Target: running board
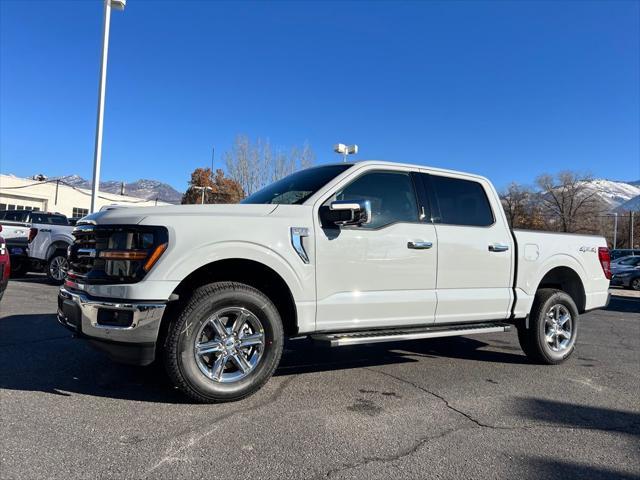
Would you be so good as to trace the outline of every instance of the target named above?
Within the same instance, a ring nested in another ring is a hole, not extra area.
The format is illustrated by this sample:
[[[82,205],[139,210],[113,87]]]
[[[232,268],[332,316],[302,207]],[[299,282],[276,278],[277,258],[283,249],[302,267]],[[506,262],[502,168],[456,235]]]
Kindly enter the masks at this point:
[[[352,345],[372,343],[400,341],[465,335],[471,335],[487,333],[507,332],[511,330],[512,325],[504,323],[483,323],[479,324],[471,324],[452,326],[437,326],[399,329],[375,330],[351,332],[321,333],[310,336],[315,341],[322,345],[332,347]]]

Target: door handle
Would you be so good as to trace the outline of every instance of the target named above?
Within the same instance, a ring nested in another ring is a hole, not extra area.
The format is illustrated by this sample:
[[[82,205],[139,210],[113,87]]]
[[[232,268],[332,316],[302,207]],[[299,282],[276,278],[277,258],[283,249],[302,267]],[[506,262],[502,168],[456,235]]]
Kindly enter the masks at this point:
[[[432,242],[422,241],[409,241],[407,244],[407,248],[412,249],[428,249],[432,248],[433,244]]]
[[[504,252],[509,250],[509,246],[505,244],[497,243],[488,246],[489,251],[492,252]]]

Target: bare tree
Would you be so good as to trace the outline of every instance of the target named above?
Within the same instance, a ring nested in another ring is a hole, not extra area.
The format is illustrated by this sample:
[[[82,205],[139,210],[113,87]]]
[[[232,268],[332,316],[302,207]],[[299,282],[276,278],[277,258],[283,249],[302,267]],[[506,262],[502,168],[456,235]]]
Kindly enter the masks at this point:
[[[548,228],[540,205],[539,194],[535,192],[530,188],[512,182],[500,196],[502,203],[509,225],[513,228],[544,230]]]
[[[501,197],[502,204],[510,226],[513,228],[519,227],[528,212],[527,207],[530,201],[530,192],[529,190],[514,182],[512,182],[502,194]]]
[[[592,231],[598,227],[594,223],[602,208],[598,197],[599,191],[588,184],[593,178],[587,175],[581,175],[575,172],[565,171],[553,176],[545,173],[537,178],[536,182],[541,191],[540,199],[544,214],[550,217],[550,224],[551,228],[565,232],[579,232]]]
[[[306,141],[301,148],[294,146],[288,150],[280,149],[273,149],[268,139],[264,140],[259,137],[254,143],[245,135],[238,135],[230,152],[225,152],[224,157],[228,176],[240,184],[248,196],[267,184],[289,175],[299,169],[311,166],[315,161],[315,155]]]

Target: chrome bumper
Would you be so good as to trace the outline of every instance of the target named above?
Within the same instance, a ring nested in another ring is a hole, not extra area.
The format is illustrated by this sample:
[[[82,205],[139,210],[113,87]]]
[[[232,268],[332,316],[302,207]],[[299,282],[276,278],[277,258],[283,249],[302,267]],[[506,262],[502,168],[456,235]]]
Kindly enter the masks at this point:
[[[91,298],[80,292],[70,291],[62,286],[59,292],[57,318],[61,324],[83,336],[98,340],[131,344],[150,344],[156,342],[162,317],[166,306],[166,302],[145,302],[109,301]],[[131,325],[125,327],[121,326],[102,325],[98,323],[98,314],[101,309],[121,311],[133,311]]]

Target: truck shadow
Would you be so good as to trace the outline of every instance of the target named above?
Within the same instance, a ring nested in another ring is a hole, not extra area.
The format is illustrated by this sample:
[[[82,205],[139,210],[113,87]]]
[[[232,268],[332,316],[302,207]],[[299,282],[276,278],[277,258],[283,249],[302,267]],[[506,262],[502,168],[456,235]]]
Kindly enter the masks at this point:
[[[413,341],[393,342],[332,348],[316,345],[312,340],[302,339],[288,342],[276,375],[288,375],[365,367],[412,362],[416,362],[420,358],[437,358],[441,357],[512,364],[524,364],[529,363],[520,349],[506,341],[495,341],[496,346],[500,351],[483,349],[492,345],[476,338],[462,337],[448,337]],[[514,349],[516,353],[502,351]]]
[[[103,354],[91,348],[86,342],[76,339],[57,323],[55,315],[26,314],[0,317],[0,388],[19,391],[38,391],[56,395],[69,396],[77,394],[152,402],[173,403],[188,402],[180,393],[171,388],[161,366],[137,367],[114,363]],[[279,368],[276,372],[277,376],[415,362],[422,357],[445,357],[475,360],[483,362],[526,363],[523,354],[491,350],[479,350],[490,344],[474,339],[460,337],[335,348],[318,347],[310,339],[287,341]],[[510,347],[498,345],[498,350]]]
[[[611,296],[609,305],[602,310],[613,311],[627,313],[640,313],[640,298],[635,297],[615,296]]]
[[[554,400],[527,397],[517,399],[515,407],[515,414],[532,421],[536,424],[555,425],[563,427],[592,430],[599,430],[625,434],[640,437],[640,413],[603,407],[598,407]]]
[[[630,472],[626,472],[600,466],[588,465],[562,460],[556,460],[549,458],[533,457],[529,457],[525,459],[527,466],[527,475],[524,477],[533,480],[545,479],[548,480],[621,480],[639,480],[640,476]]]
[[[23,276],[17,277],[11,277],[9,281],[12,283],[27,283],[48,285],[52,285],[45,274],[33,273],[28,273]]]

